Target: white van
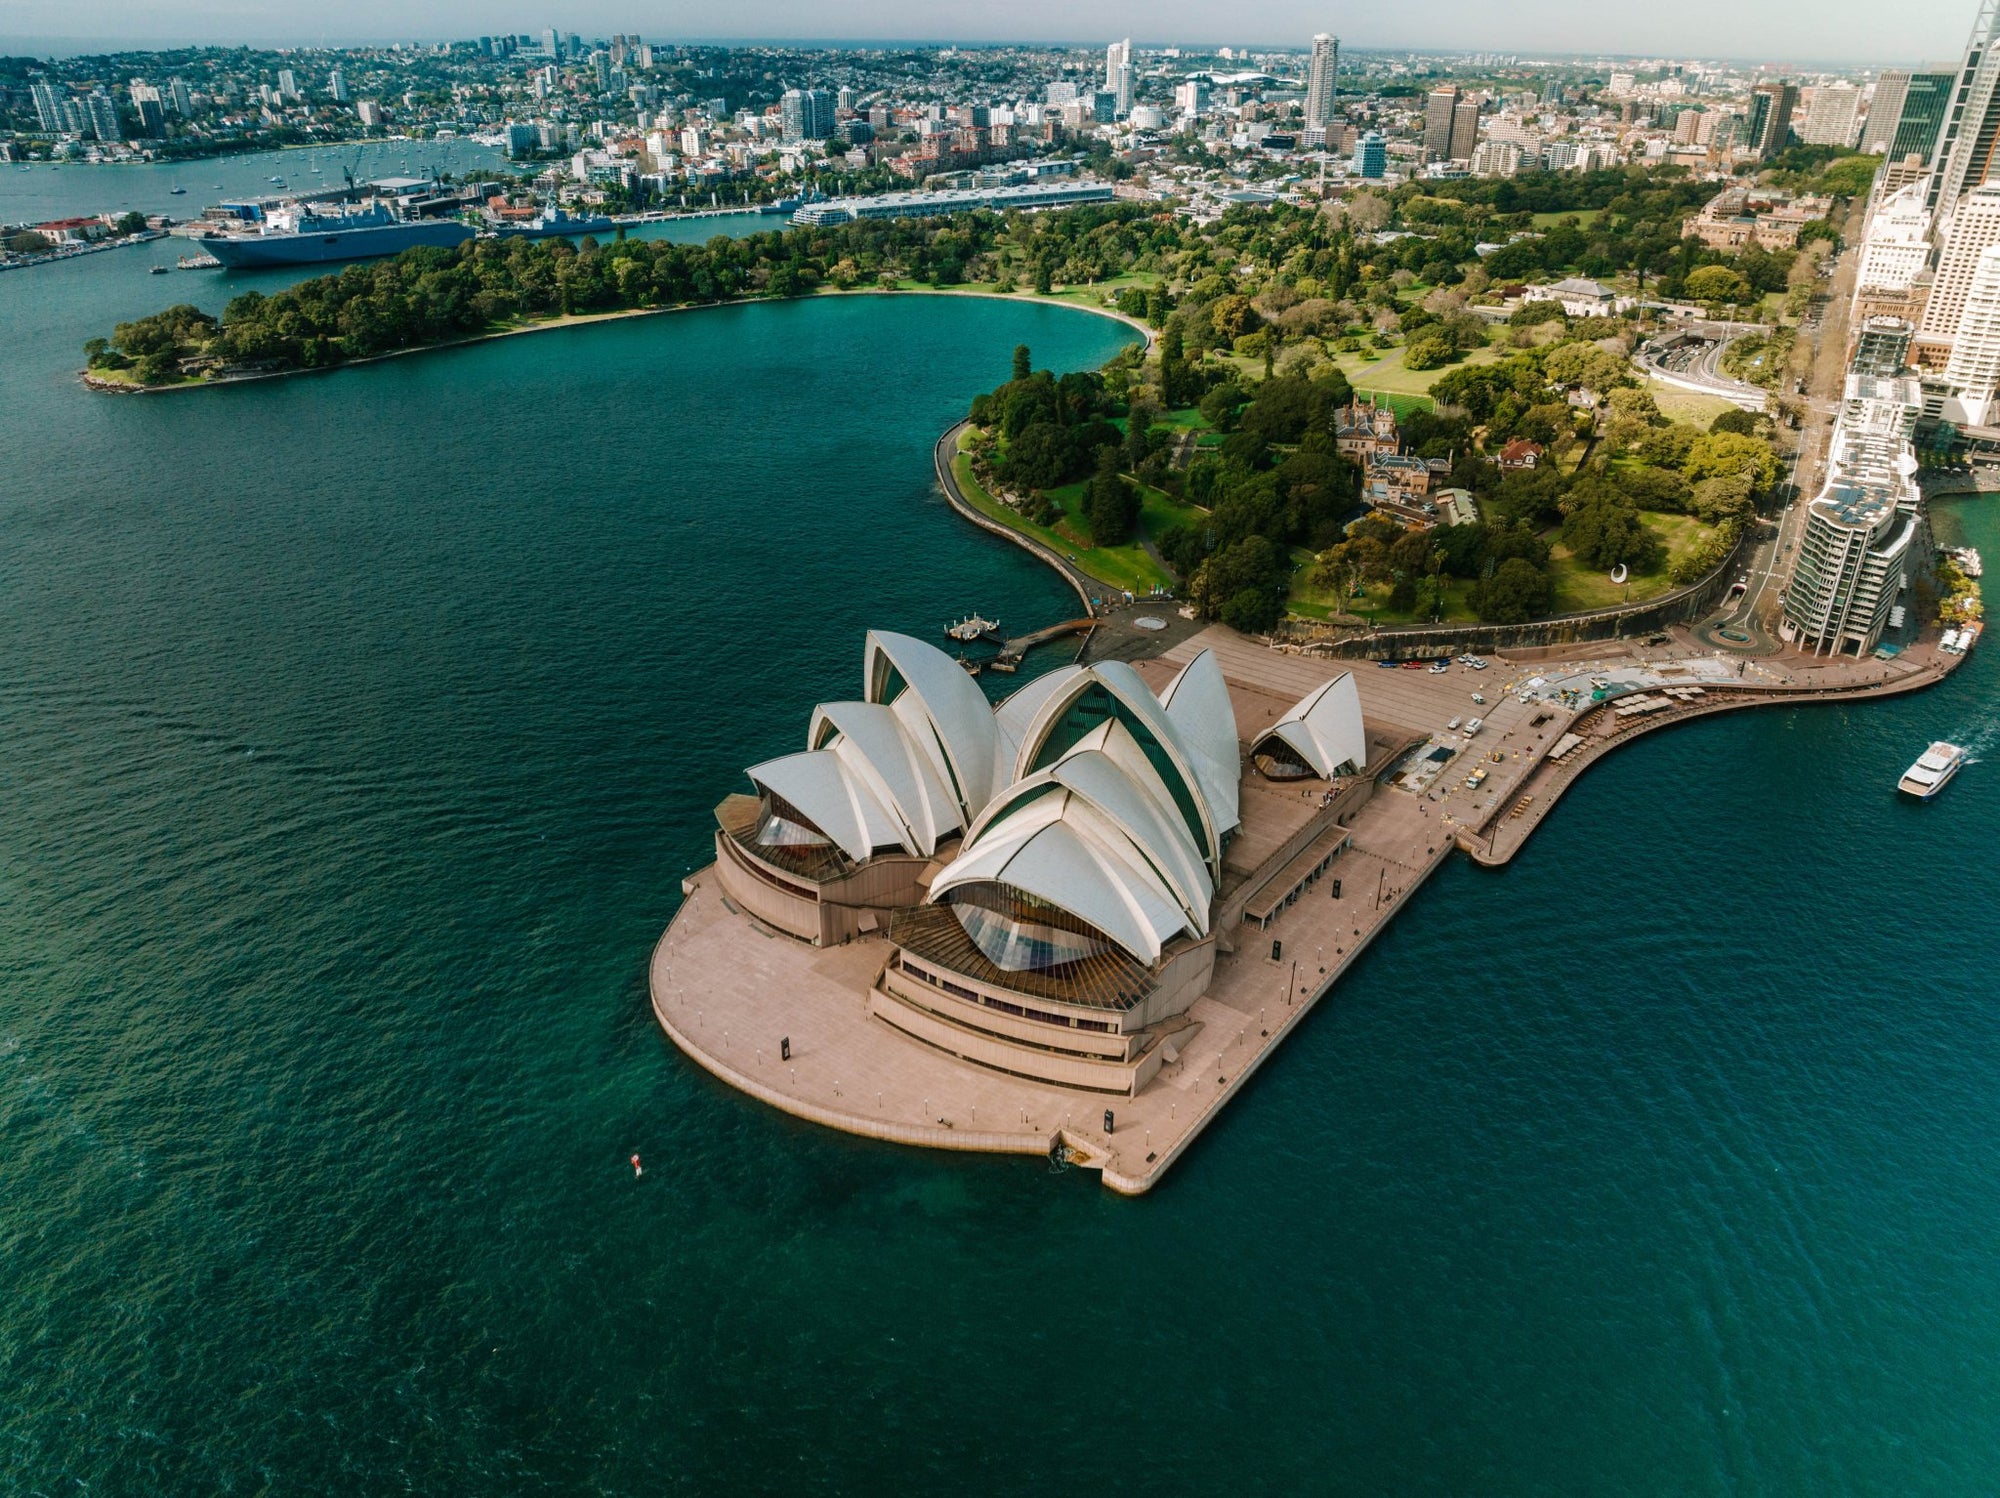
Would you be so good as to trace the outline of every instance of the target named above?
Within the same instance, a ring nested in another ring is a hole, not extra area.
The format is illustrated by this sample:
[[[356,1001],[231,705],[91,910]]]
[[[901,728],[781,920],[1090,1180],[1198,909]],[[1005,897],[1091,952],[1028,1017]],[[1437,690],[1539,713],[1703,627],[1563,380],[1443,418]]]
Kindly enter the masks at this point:
[[[1477,736],[1484,726],[1483,718],[1473,718],[1463,729],[1464,736],[1468,739]]]

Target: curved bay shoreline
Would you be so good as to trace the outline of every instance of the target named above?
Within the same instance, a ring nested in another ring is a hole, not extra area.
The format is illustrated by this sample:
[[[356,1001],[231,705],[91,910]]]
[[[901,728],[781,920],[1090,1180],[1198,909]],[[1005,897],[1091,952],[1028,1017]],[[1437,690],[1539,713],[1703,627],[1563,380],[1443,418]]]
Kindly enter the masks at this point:
[[[150,386],[108,378],[88,369],[78,372],[81,383],[95,392],[120,395],[156,395],[339,372],[408,356],[467,347],[510,337],[639,318],[723,308],[859,297],[949,297],[986,299],[1067,309],[1120,322],[1140,334],[1149,353],[1158,335],[1145,323],[1113,308],[1051,296],[951,288],[893,289],[876,287],[849,291],[819,290],[807,296],[785,297],[754,296],[721,301],[576,314],[486,331],[466,337],[393,350],[319,367],[252,371]]]

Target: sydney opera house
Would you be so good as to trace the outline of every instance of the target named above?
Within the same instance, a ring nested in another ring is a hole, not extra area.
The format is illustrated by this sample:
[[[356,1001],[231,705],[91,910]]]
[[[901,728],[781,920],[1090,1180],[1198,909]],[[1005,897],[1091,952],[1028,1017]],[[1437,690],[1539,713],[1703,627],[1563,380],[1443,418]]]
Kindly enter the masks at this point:
[[[1353,677],[1341,673],[1280,714],[1246,740],[1217,658],[1204,650],[1175,672],[1152,662],[1156,686],[1123,661],[1064,666],[1027,682],[996,707],[948,654],[907,636],[872,631],[865,642],[862,700],[821,704],[811,715],[803,750],[750,768],[751,793],[731,796],[717,808],[716,873],[730,908],[779,934],[823,948],[866,939],[886,941],[886,956],[865,998],[867,1014],[917,1043],[994,1071],[1098,1094],[1133,1096],[1170,1060],[1222,952],[1266,923],[1331,864],[1390,744],[1369,739]]]

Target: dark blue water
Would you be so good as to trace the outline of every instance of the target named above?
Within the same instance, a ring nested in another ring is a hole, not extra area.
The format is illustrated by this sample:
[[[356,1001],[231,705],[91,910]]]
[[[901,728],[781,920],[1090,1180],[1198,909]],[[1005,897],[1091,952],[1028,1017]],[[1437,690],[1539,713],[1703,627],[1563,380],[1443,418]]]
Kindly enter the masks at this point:
[[[929,442],[1022,340],[1059,368],[1102,360],[1124,331],[1065,311],[959,299],[879,299],[727,309],[546,334],[287,383],[141,399],[90,398],[69,379],[81,338],[162,298],[136,256],[105,255],[0,283],[0,1006],[0,1489],[48,1492],[684,1492],[1987,1493],[2000,1466],[1999,1025],[1992,1006],[1999,776],[1975,763],[1933,807],[1898,804],[1893,778],[1931,737],[1993,735],[1991,655],[1925,697],[1730,719],[1653,736],[1596,768],[1504,874],[1451,865],[1155,1195],[1131,1202],[1033,1161],[912,1153],[798,1125],[709,1082],[659,1036],[644,1001],[645,960],[741,766],[794,745],[813,701],[854,691],[865,625],[929,632],[966,609],[1052,619],[1071,603],[1052,575],[957,522],[929,492]],[[1982,500],[1946,520],[2000,556],[2000,524]]]

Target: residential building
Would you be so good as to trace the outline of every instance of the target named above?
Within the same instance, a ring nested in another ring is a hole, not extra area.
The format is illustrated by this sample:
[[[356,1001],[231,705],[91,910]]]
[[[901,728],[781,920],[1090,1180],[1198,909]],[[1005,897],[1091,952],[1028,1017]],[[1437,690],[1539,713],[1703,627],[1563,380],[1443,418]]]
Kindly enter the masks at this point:
[[[95,90],[82,101],[83,110],[88,122],[90,133],[101,142],[118,142],[124,138],[115,101],[102,88]]]
[[[1771,82],[1757,85],[1751,96],[1745,145],[1761,159],[1768,159],[1783,151],[1789,142],[1792,116],[1797,104],[1798,87],[1790,82]]]
[[[1448,159],[1454,161],[1469,161],[1477,145],[1481,105],[1477,99],[1463,97],[1454,107]]]
[[[1780,637],[1816,655],[1868,655],[1879,645],[1898,598],[1909,585],[1908,571],[1920,525],[1921,494],[1913,481],[1918,465],[1910,443],[1924,395],[1915,376],[1856,368],[1847,378],[1842,406],[1829,441],[1826,486],[1808,507],[1794,575],[1784,595]],[[1880,366],[1894,361],[1898,340],[1907,348],[1907,330],[1870,325],[1869,360]],[[1994,312],[1993,368],[2000,372],[2000,247],[1980,277],[1982,296],[1992,287]]]
[[[794,143],[809,140],[823,140],[832,134],[834,122],[834,103],[832,95],[821,89],[787,89],[781,99],[781,128],[784,141]]]
[[[1206,114],[1210,104],[1208,83],[1206,79],[1196,78],[1182,81],[1175,88],[1175,107],[1182,115],[1193,118]]]
[[[1305,129],[1326,131],[1335,123],[1339,51],[1339,39],[1327,34],[1316,34],[1312,40],[1303,106]]]
[[[1479,177],[1513,177],[1527,166],[1522,146],[1514,141],[1488,139],[1476,145],[1471,155],[1469,166],[1472,174]]]
[[[1908,70],[1889,69],[1879,73],[1868,107],[1866,122],[1859,141],[1861,151],[1887,155],[1893,147],[1912,75]]]
[[[30,92],[41,130],[51,133],[60,133],[66,128],[62,106],[64,98],[53,86],[45,82],[36,82],[30,85]]]
[[[1448,85],[1431,91],[1427,97],[1423,143],[1425,159],[1431,161],[1443,161],[1452,159],[1454,120],[1462,95],[1457,85]]]
[[[1135,87],[1135,71],[1131,53],[1130,38],[1110,45],[1107,50],[1105,89],[1113,94],[1115,117],[1122,118],[1129,115],[1133,104]]]
[[[356,111],[359,123],[366,128],[378,128],[384,123],[385,117],[383,108],[379,101],[368,99],[357,102]]]
[[[1545,452],[1541,445],[1527,438],[1515,438],[1502,447],[1496,457],[1496,463],[1502,472],[1517,472],[1535,470]]]
[[[294,70],[288,68],[279,71],[278,88],[283,99],[294,101],[300,100],[301,95]]]
[[[1361,135],[1357,140],[1351,168],[1353,174],[1366,180],[1379,180],[1387,175],[1387,144],[1380,132],[1371,130]]]
[[[335,103],[347,103],[349,95],[343,72],[340,68],[334,68],[329,76],[329,95]]]
[[[1852,146],[1858,135],[1861,111],[1862,92],[1847,82],[1826,83],[1816,88],[1798,135],[1806,143],[1846,148]]]
[[[1974,188],[1959,199],[1940,248],[1936,268],[1919,331],[1919,344],[1929,346],[1930,353],[1921,361],[1934,367],[1939,351],[1948,351],[1958,335],[1960,321],[1983,253],[2000,242],[2000,184],[1990,184]]]
[[[192,95],[184,81],[178,77],[170,79],[167,89],[167,97],[171,104],[176,115],[182,118],[192,118],[195,112]]]
[[[1991,426],[1996,388],[2000,386],[2000,243],[1983,250],[1976,264],[1941,382],[1949,397],[1938,413],[1960,425]]]
[[[1792,582],[1786,591],[1780,636],[1816,655],[1866,655],[1877,648],[1903,585],[1917,523],[1896,505],[1894,490],[1835,477],[1809,506]]]

